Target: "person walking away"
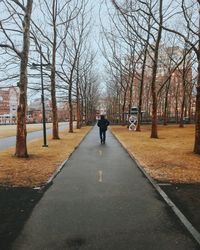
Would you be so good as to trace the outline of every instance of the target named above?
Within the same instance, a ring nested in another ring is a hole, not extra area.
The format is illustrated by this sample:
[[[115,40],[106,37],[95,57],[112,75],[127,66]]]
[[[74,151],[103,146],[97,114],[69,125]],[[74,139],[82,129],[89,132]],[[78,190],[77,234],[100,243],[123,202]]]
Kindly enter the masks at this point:
[[[105,144],[106,138],[106,134],[107,128],[109,125],[110,124],[108,120],[106,119],[105,118],[103,114],[102,116],[101,114],[100,119],[97,124],[98,128],[99,126],[99,131],[101,144]]]

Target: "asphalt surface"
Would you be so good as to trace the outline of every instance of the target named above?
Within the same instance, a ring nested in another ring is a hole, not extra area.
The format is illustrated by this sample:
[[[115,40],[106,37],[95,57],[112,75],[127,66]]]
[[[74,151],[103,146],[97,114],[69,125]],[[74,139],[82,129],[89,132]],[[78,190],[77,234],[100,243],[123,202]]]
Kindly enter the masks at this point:
[[[0,187],[0,250],[12,250],[12,244],[19,234],[23,228],[24,224],[29,217],[34,207],[38,202],[41,198],[45,191],[46,190],[37,190],[29,188],[16,188]]]
[[[31,214],[13,245],[11,249],[18,250],[89,250],[158,250],[174,250],[178,249],[183,250],[187,250],[200,249],[198,245],[178,220],[171,210],[161,198],[149,182],[138,169],[135,163],[112,135],[108,131],[106,144],[102,146],[99,142],[97,126],[92,129],[92,130],[72,155],[61,172],[54,180],[52,184],[33,209]]]
[[[16,142],[16,136],[10,136],[12,137],[8,137],[0,139],[0,151],[5,149],[9,147],[15,146]],[[31,140],[43,137],[43,130],[39,130],[41,131],[38,131],[27,133],[27,141],[31,141]],[[68,127],[68,123],[65,124],[61,123],[63,124],[59,124],[59,129],[62,130],[63,130]],[[46,129],[46,134],[48,135],[52,133],[52,129],[51,128],[47,128],[49,129]]]

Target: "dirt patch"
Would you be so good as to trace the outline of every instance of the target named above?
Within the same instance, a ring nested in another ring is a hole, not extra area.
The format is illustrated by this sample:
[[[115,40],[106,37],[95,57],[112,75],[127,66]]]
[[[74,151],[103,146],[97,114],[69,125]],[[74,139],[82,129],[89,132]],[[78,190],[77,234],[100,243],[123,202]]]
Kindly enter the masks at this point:
[[[0,187],[0,222],[1,220],[0,227],[0,250],[11,250],[13,241],[14,241],[23,227],[25,222],[29,217],[34,207],[43,195],[45,190],[36,190],[28,188],[4,188]]]
[[[194,125],[188,125],[183,128],[179,128],[178,125],[170,125],[166,126],[158,126],[158,131],[159,139],[151,139],[150,134],[151,126],[142,126],[142,132],[129,131],[126,127],[118,126],[112,126],[112,131],[128,150],[140,163],[149,174],[155,179],[160,182],[183,183],[200,183],[200,156],[193,153],[194,139],[194,131],[195,133]]]
[[[162,186],[162,188],[165,192],[176,205],[189,220],[196,229],[200,232],[200,183],[199,185],[195,184],[174,184],[170,186]]]
[[[14,148],[10,148],[0,153],[0,186],[19,187],[31,187],[40,186],[44,184],[55,171],[60,164],[66,159],[67,159],[77,146],[88,131],[89,131],[90,127],[85,127],[77,131],[76,129],[74,133],[61,132],[60,134],[61,140],[52,140],[51,137],[48,137],[48,147],[42,147],[43,143],[43,139],[38,139],[33,141],[28,144],[28,152],[31,156],[29,158],[25,159],[18,158],[13,155],[14,151]]]

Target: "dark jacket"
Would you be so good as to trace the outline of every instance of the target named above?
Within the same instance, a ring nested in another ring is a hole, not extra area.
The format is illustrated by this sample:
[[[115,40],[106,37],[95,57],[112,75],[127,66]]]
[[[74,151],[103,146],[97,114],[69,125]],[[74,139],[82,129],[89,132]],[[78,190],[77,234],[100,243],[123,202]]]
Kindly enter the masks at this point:
[[[100,119],[97,124],[97,125],[101,130],[106,131],[107,130],[107,126],[109,126],[109,121],[108,120],[104,118],[105,119]]]

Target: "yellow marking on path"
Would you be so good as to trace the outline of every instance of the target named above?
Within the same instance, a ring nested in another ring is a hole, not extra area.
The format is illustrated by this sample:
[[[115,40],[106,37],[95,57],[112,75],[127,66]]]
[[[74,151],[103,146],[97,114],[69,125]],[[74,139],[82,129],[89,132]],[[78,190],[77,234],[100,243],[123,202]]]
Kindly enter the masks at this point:
[[[99,150],[99,155],[102,156],[102,152],[103,151]]]
[[[103,172],[102,171],[98,171],[98,181],[101,182],[103,181]]]

